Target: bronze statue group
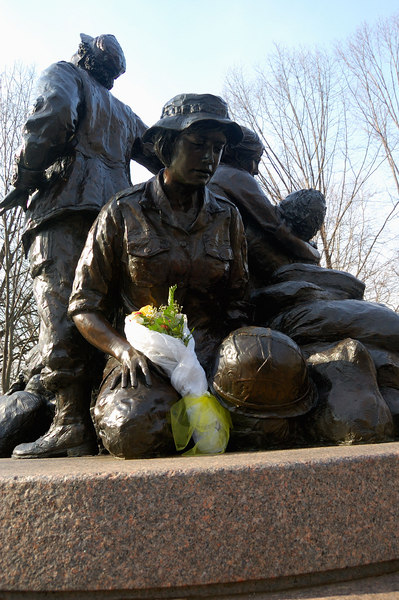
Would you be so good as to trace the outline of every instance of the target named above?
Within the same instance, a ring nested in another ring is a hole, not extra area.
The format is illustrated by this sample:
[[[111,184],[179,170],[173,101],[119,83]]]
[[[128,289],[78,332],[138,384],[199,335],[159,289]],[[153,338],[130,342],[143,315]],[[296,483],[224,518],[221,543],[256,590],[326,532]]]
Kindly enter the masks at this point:
[[[255,133],[231,120],[225,100],[210,94],[179,94],[164,105],[160,120],[149,129],[131,109],[109,93],[115,79],[126,70],[122,49],[113,35],[82,36],[79,49],[70,61],[52,64],[39,79],[37,100],[23,130],[23,145],[18,157],[13,190],[1,205],[4,211],[19,205],[27,212],[24,239],[40,321],[39,341],[29,360],[26,381],[0,398],[0,455],[18,458],[95,455],[100,447],[120,458],[136,458],[172,455],[175,451],[169,417],[170,407],[180,398],[164,372],[128,343],[122,330],[125,316],[143,306],[165,304],[169,287],[177,283],[176,298],[186,314],[195,340],[197,356],[208,377],[209,387],[222,405],[230,411],[233,425],[228,450],[254,450],[307,445],[386,441],[396,438],[399,409],[399,316],[384,306],[364,301],[364,285],[352,275],[319,267],[320,255],[311,240],[323,224],[326,207],[324,197],[316,190],[296,190],[276,207],[270,203],[255,180],[264,147]],[[151,180],[132,187],[129,172],[132,158],[155,173]]]

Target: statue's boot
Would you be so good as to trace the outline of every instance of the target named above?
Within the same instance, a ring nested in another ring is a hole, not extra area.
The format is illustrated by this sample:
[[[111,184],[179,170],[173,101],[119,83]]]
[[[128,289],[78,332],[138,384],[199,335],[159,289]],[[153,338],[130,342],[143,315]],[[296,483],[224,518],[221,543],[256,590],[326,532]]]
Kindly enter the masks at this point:
[[[56,414],[48,432],[33,442],[16,445],[12,455],[13,458],[43,458],[69,456],[81,456],[97,454],[98,450],[94,428],[90,418],[88,402],[88,393],[84,386],[72,385],[56,392]]]

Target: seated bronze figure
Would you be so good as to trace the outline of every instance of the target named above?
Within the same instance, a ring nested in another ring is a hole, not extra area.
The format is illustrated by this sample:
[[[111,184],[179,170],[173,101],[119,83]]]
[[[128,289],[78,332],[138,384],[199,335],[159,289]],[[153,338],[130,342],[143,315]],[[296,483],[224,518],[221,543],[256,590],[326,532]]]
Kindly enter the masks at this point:
[[[399,316],[384,306],[363,301],[364,284],[348,273],[319,267],[317,253],[308,242],[316,233],[323,221],[325,210],[324,197],[315,190],[302,190],[291,194],[276,207],[270,203],[254,179],[263,149],[261,142],[254,132],[244,128],[244,139],[235,147],[225,149],[220,166],[211,182],[211,189],[228,197],[239,209],[243,219],[248,245],[248,258],[250,277],[251,301],[254,305],[253,324],[271,328],[287,335],[299,345],[307,358],[311,376],[316,384],[319,398],[315,408],[295,422],[293,442],[301,444],[312,443],[342,443],[387,441],[395,435],[393,420],[398,426],[399,400]],[[284,440],[282,426],[277,436],[278,444]]]

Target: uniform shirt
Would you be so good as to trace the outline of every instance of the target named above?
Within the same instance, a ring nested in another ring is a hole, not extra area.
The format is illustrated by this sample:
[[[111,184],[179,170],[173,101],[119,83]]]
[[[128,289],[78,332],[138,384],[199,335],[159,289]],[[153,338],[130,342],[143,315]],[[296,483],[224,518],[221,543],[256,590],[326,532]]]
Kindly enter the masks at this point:
[[[115,197],[101,212],[92,228],[78,265],[69,310],[71,315],[83,312],[100,312],[110,320],[114,310],[121,305],[125,315],[150,303],[158,307],[167,302],[169,286],[177,284],[176,298],[187,315],[189,328],[193,328],[198,357],[204,366],[213,358],[216,347],[230,331],[246,322],[248,306],[246,302],[247,284],[246,243],[241,219],[237,209],[230,202],[214,195],[205,187],[202,205],[195,220],[187,230],[177,223],[168,199],[162,189],[162,174]]]
[[[23,129],[23,144],[19,158],[20,165],[36,174],[46,171],[44,183],[40,177],[39,189],[28,203],[26,231],[34,230],[48,220],[58,217],[66,212],[83,210],[97,213],[113,194],[130,186],[130,161],[135,140],[143,135],[146,127],[139,117],[126,105],[122,103],[83,69],[68,62],[61,61],[50,66],[41,76],[38,83],[38,97]]]

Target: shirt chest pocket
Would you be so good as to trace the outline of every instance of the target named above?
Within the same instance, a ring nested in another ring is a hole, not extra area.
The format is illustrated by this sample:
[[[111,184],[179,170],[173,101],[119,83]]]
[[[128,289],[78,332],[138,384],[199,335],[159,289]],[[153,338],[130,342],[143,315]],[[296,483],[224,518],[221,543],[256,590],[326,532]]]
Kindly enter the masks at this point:
[[[153,237],[144,237],[130,238],[127,245],[129,273],[133,284],[140,286],[151,287],[161,285],[167,280],[169,270],[168,265],[170,261],[170,244],[165,240],[155,236]]]
[[[204,243],[206,267],[209,280],[213,283],[219,281],[223,281],[228,278],[230,270],[230,264],[233,259],[233,252],[228,240],[222,241],[208,236],[204,236]]]

